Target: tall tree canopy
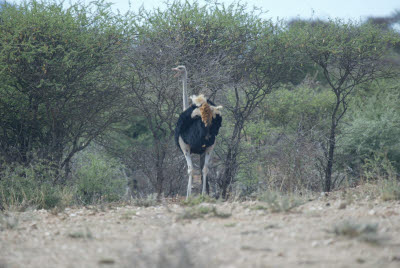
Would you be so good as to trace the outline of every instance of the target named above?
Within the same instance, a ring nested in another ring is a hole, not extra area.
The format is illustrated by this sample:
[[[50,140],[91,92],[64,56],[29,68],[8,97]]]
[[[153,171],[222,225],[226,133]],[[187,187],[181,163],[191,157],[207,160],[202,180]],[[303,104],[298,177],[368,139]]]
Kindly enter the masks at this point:
[[[118,60],[127,41],[124,30],[124,24],[115,16],[110,13],[108,4],[96,2],[88,6],[74,5],[64,10],[62,3],[38,1],[34,0],[18,5],[2,4],[0,11],[0,146],[1,157],[8,162],[15,161],[29,163],[34,155],[50,160],[58,167],[67,166],[72,156],[84,148],[110,124],[120,116],[120,106],[122,102],[122,88],[118,79],[119,71]]]

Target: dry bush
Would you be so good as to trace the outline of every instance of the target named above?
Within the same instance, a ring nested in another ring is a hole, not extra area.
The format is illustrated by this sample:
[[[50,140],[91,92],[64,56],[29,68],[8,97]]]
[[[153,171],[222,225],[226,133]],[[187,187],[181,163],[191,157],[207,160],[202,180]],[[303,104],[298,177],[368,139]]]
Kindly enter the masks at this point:
[[[280,212],[288,212],[297,207],[305,203],[301,198],[292,194],[291,195],[275,191],[268,190],[257,195],[257,199],[263,203],[253,208],[254,209],[263,210],[267,210],[273,213]]]
[[[305,137],[299,136],[285,136],[277,137],[275,141],[270,141],[274,144],[268,145],[269,149],[265,156],[263,163],[262,173],[264,176],[265,185],[267,185],[284,192],[298,192],[304,190],[320,191],[322,189],[321,184],[323,173],[321,168],[319,159],[321,159],[323,153],[316,142],[314,142]]]
[[[357,223],[350,221],[344,221],[337,224],[333,227],[333,233],[338,236],[344,236],[350,238],[357,239],[357,240],[373,244],[379,244],[383,241],[384,237],[378,235],[378,224],[364,223]]]
[[[132,203],[136,206],[141,207],[146,207],[155,206],[160,203],[157,197],[157,194],[153,193],[146,196],[138,197],[132,199]]]
[[[186,209],[180,214],[178,215],[177,219],[180,220],[187,220],[194,219],[203,218],[207,216],[211,217],[224,218],[229,218],[231,215],[231,213],[227,213],[216,210],[218,209],[214,206],[196,206],[198,207],[193,207]]]

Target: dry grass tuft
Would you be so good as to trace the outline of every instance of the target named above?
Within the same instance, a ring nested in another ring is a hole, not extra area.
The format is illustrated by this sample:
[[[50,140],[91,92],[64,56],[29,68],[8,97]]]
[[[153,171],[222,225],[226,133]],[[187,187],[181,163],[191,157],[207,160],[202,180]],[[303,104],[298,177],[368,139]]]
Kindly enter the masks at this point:
[[[162,244],[155,248],[148,249],[141,245],[140,241],[136,241],[138,250],[137,254],[133,254],[132,262],[130,267],[145,267],[168,268],[204,267],[203,263],[197,259],[195,262],[193,259],[193,253],[189,249],[190,241],[176,240],[176,234],[174,237],[170,237],[170,234],[166,233],[165,232]]]
[[[159,201],[157,197],[157,194],[153,193],[155,194],[150,194],[145,197],[139,197],[132,200],[132,201],[135,206],[142,207],[146,207],[155,206],[159,204]]]
[[[183,200],[181,203],[181,205],[191,207],[199,205],[202,203],[216,203],[217,201],[216,199],[211,197],[207,195],[193,195],[195,196],[190,196],[187,200]]]
[[[378,224],[364,223],[357,223],[349,221],[344,221],[335,225],[333,228],[333,233],[338,236],[343,236],[365,242],[373,244],[380,244],[384,238],[378,235],[377,230],[378,232]]]
[[[86,230],[81,230],[75,231],[68,233],[68,237],[76,239],[92,239],[93,237],[92,233],[89,229],[89,228],[84,229]]]
[[[381,198],[383,201],[400,200],[400,182],[395,179],[387,179],[389,180],[384,180],[380,181],[380,186]]]
[[[19,220],[20,219],[16,216],[12,214],[8,213],[3,213],[5,214],[0,213],[0,231],[5,230],[10,230],[14,229],[18,226]]]
[[[259,210],[267,210],[273,213],[282,212],[289,212],[294,208],[304,204],[304,201],[298,198],[293,195],[289,195],[277,192],[278,191],[267,191],[258,195],[256,198],[264,204],[259,204],[252,209]]]
[[[197,206],[199,207],[194,207],[186,209],[181,213],[178,217],[179,220],[192,219],[204,218],[206,216],[222,218],[229,218],[231,215],[231,213],[226,213],[218,211],[216,207],[214,206]]]

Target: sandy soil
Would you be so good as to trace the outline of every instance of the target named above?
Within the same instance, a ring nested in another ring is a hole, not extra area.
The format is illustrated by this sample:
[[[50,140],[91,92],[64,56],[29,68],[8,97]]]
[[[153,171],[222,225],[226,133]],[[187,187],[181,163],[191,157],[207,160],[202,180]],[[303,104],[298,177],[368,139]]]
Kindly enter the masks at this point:
[[[261,204],[253,201],[241,202],[227,202],[215,204],[202,204],[196,207],[186,207],[170,203],[152,207],[118,206],[108,207],[68,208],[57,214],[43,210],[34,210],[22,212],[5,212],[2,216],[0,236],[0,267],[400,267],[400,201],[385,202],[373,200],[344,201],[336,195],[311,200],[289,212],[272,213],[267,210],[254,209]],[[378,224],[378,230],[373,238],[362,239],[356,235],[352,237],[334,234],[334,225],[340,226],[345,221],[356,224]],[[204,218],[186,219],[191,211],[199,210],[199,206],[206,209],[215,207],[218,213],[230,213],[231,217],[219,217],[223,214],[208,213]]]

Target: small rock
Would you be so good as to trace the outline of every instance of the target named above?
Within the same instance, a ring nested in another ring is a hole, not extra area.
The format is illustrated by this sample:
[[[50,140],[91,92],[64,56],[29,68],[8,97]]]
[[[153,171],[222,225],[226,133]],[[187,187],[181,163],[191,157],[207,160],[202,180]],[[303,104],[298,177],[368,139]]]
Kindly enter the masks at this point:
[[[323,197],[328,197],[329,194],[326,192],[321,192],[320,196]]]
[[[391,260],[393,261],[400,262],[400,255],[396,256],[393,256]]]
[[[347,207],[347,203],[345,202],[340,202],[338,209],[345,209]]]
[[[376,214],[375,210],[371,209],[368,213],[370,215],[375,215]]]
[[[314,248],[318,246],[319,246],[319,242],[317,241],[313,241],[311,244],[312,247]]]
[[[361,263],[359,264],[365,263],[365,260],[361,258],[358,258],[356,259],[357,263]]]
[[[110,258],[107,258],[99,260],[99,264],[114,264],[115,262],[115,260]]]
[[[332,244],[334,240],[332,239],[327,239],[329,240],[326,240],[322,243],[326,246]]]

